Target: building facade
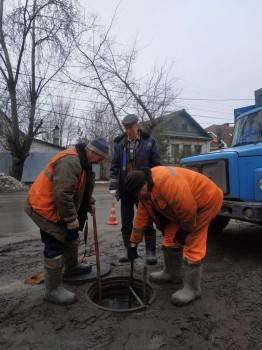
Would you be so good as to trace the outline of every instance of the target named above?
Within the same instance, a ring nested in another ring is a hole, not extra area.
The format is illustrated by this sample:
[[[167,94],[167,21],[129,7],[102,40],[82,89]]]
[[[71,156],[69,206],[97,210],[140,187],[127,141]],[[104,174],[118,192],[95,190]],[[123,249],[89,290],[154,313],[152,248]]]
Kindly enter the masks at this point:
[[[212,138],[184,109],[163,116],[157,119],[157,126],[152,130],[158,142],[165,143],[166,147],[165,155],[161,154],[165,163],[178,164],[180,159],[187,156],[204,153],[210,151],[210,142]]]

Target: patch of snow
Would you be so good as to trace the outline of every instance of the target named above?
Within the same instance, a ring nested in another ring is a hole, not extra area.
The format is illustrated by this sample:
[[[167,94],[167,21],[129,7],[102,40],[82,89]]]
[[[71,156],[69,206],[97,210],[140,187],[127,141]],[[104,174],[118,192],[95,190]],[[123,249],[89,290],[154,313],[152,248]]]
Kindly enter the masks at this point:
[[[28,187],[24,184],[11,176],[4,174],[5,173],[0,173],[0,193],[7,193],[12,192],[27,191],[28,189]]]

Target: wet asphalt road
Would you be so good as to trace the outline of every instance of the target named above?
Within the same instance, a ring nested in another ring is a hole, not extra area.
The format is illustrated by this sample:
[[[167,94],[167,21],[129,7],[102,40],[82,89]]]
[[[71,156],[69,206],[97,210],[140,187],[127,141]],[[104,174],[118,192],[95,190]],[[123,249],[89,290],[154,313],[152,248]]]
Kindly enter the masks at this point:
[[[25,240],[35,239],[39,239],[39,229],[23,210],[23,209],[27,194],[26,192],[16,192],[14,193],[0,193],[0,246]],[[117,220],[120,221],[120,211],[119,204],[109,193],[107,184],[97,184],[94,193],[94,197],[96,200],[96,216],[98,228],[98,232],[109,232],[117,228],[118,229],[120,225],[115,226],[111,226],[104,224],[108,221],[113,201],[115,203]]]

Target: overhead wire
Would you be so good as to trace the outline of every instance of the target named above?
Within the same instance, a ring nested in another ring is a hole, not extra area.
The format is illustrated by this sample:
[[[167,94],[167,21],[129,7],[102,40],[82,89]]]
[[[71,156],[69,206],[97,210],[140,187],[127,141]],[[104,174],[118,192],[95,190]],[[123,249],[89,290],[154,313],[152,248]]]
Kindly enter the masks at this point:
[[[176,97],[176,100],[185,101],[191,101],[214,102],[216,103],[221,102],[246,101],[250,101],[253,99],[243,98],[244,99],[236,98],[194,98],[180,97]],[[68,89],[63,88],[63,91],[67,91],[72,95],[68,96],[61,95],[51,94],[53,97],[72,100],[73,101],[77,101],[81,102],[94,104],[100,102],[98,103],[103,103],[103,101],[94,100],[83,98],[79,98],[71,94],[82,93],[84,92],[78,92],[74,90]],[[200,106],[187,106],[186,109],[189,110],[196,109],[213,113],[219,113],[228,114],[231,112],[225,111],[220,111],[212,109],[206,109]],[[228,117],[216,117],[200,115],[193,113],[192,114],[193,117],[203,118],[224,120],[228,120]],[[68,81],[64,81],[53,79],[54,82],[58,82],[60,84],[77,86],[76,83]],[[92,119],[77,116],[68,114],[68,116],[73,118],[92,121]],[[58,114],[62,112],[53,111],[49,111],[38,107],[38,110],[46,112],[52,112]],[[111,91],[109,88],[109,92],[116,93],[124,93],[123,91],[119,91],[111,89]],[[44,105],[53,106],[52,104],[45,102],[40,102],[39,105]],[[82,112],[86,112],[86,110],[79,108],[74,108],[74,110]],[[47,99],[51,96],[42,94],[42,97]],[[50,86],[50,89],[57,89],[57,86]],[[89,89],[89,94],[92,94],[92,89]],[[29,74],[25,73],[20,73],[24,75],[29,76]],[[1,90],[6,90],[4,87],[0,87]],[[208,124],[208,122],[200,122],[204,124]],[[2,100],[3,102],[6,100]]]
[[[253,99],[247,98],[223,98],[216,96],[218,97],[213,99],[209,98],[194,98],[180,97],[176,97],[177,100],[194,101],[203,101],[208,102],[206,101],[215,102],[221,102],[240,101],[253,101]],[[59,85],[63,84],[67,85],[71,85],[75,86],[79,88],[79,84],[75,82],[69,80],[66,81],[59,79],[52,78],[52,82],[56,82],[60,84]],[[123,90],[118,90],[108,89],[109,92],[118,93],[124,93]],[[24,76],[30,77],[32,76],[28,73],[20,72],[19,74],[23,75]],[[56,89],[58,87],[49,85],[50,88]],[[43,79],[43,78],[39,76],[36,76],[36,78],[44,80]],[[65,89],[71,93],[76,91]],[[197,92],[197,93],[202,94],[204,93],[201,93]],[[207,95],[208,97],[208,94],[204,94]],[[84,87],[84,85],[81,86]]]
[[[49,110],[42,108],[40,108],[39,106],[35,109],[41,112],[45,112],[57,114],[66,116],[77,119],[80,119],[84,121],[93,121],[95,120],[87,117],[83,117],[66,113],[59,111],[53,110]],[[217,119],[226,121],[229,118],[225,117],[221,117],[215,116],[217,117],[212,117],[204,115],[199,115],[194,114],[190,115],[193,117],[194,116],[200,118]],[[75,110],[87,113],[87,111],[83,109],[75,108],[73,109]],[[38,104],[43,105],[49,105],[53,107],[53,105],[46,103],[41,103],[41,102]],[[103,123],[111,125],[113,123],[108,123],[104,121]],[[0,100],[1,102],[1,98]],[[21,104],[20,106],[22,106]]]
[[[52,110],[48,110],[38,107],[37,108],[38,110],[44,112],[53,112],[51,113],[66,115],[73,118],[80,119],[88,121],[88,120],[91,121],[93,120],[89,118],[80,117],[75,115],[62,113],[58,111]],[[198,115],[193,113],[192,116],[194,116],[200,118],[216,119],[223,120],[228,120],[228,117],[217,117],[219,116],[213,117],[205,115]],[[39,105],[45,105],[53,107],[55,106],[51,104],[46,102],[39,102],[38,106]],[[82,112],[87,113],[87,110],[79,108],[73,108],[74,110]],[[206,110],[214,113],[230,113],[228,112],[217,111],[211,110]],[[194,109],[204,110],[206,109],[202,108],[195,108],[194,106]],[[84,99],[81,99],[82,102],[90,102]],[[0,98],[0,102],[1,101],[5,102],[6,101]],[[57,97],[60,97],[58,94]],[[73,98],[72,98],[73,100],[75,99]],[[54,96],[56,95],[51,95]],[[190,109],[192,108],[187,108]]]

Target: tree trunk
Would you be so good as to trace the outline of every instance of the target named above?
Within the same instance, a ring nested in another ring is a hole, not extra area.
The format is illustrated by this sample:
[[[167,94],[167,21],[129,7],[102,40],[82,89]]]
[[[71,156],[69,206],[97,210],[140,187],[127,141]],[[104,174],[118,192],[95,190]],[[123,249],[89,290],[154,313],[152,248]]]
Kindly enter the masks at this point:
[[[25,160],[26,158],[19,159],[15,157],[13,157],[12,162],[12,169],[10,175],[16,179],[20,181],[21,181],[23,173],[23,169]]]

